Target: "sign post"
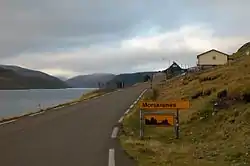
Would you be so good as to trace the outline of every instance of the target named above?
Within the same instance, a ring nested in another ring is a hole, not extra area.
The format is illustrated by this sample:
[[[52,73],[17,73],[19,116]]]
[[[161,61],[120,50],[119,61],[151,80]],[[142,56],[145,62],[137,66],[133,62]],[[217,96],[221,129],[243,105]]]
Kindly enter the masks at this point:
[[[179,139],[180,135],[179,120],[179,110],[182,109],[187,109],[191,106],[190,105],[189,101],[183,100],[178,101],[176,100],[172,100],[174,101],[160,102],[151,102],[153,101],[147,102],[141,102],[140,105],[140,138],[143,139],[144,137],[144,126],[146,125],[158,127],[174,127],[175,135],[176,135],[176,139]],[[174,113],[173,110],[177,110]]]
[[[179,127],[179,109],[177,109],[176,112],[176,139],[179,139],[179,132],[180,134]]]
[[[144,130],[143,119],[143,112],[140,108],[140,139],[143,139],[144,135],[144,132],[143,134]]]

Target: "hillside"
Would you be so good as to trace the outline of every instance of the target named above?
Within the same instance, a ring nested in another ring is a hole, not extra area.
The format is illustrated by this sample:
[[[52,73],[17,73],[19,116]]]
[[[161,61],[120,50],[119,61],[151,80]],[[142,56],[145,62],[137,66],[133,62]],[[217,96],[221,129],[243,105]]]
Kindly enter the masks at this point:
[[[177,166],[191,165],[196,166],[209,166],[250,165],[250,85],[250,56],[244,54],[250,50],[250,45],[246,44],[234,54],[234,61],[227,65],[219,67],[198,73],[194,73],[169,80],[168,84],[154,85],[154,93],[150,93],[148,97],[161,101],[165,101],[171,99],[188,99],[191,103],[191,109],[180,112],[180,140],[174,138],[173,128],[146,128],[145,133],[146,135],[145,140],[138,140],[139,136],[139,114],[137,109],[129,116],[125,118],[123,125],[123,132],[120,137],[122,145],[130,155],[138,161],[140,165],[147,166],[157,165],[162,166],[172,165]]]
[[[144,81],[146,75],[152,76],[153,73],[156,73],[154,72],[137,72],[139,73],[134,73],[120,74],[116,76],[111,80],[108,82],[107,83],[107,87],[110,88],[116,87],[116,82],[124,82],[124,85],[125,87],[130,86],[137,83],[141,82],[145,82]]]
[[[50,89],[67,88],[69,87],[66,83],[62,81],[57,78],[47,74],[41,72],[23,68],[16,66],[14,66],[0,65],[0,89]]]
[[[66,83],[71,86],[77,88],[98,88],[98,84],[99,82],[104,84],[104,85],[109,81],[115,77],[115,75],[111,74],[100,73],[100,74],[83,75],[77,76],[67,80]]]

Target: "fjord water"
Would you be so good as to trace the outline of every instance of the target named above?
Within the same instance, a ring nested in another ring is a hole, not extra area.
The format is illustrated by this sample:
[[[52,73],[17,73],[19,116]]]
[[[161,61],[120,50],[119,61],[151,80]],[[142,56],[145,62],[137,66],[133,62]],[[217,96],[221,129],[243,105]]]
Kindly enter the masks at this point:
[[[3,118],[17,116],[26,113],[38,111],[39,107],[38,107],[40,103],[41,108],[46,108],[67,102],[71,101],[80,97],[83,94],[94,90],[96,89],[76,88],[69,88],[67,89],[42,89],[20,90],[0,90],[0,119]]]

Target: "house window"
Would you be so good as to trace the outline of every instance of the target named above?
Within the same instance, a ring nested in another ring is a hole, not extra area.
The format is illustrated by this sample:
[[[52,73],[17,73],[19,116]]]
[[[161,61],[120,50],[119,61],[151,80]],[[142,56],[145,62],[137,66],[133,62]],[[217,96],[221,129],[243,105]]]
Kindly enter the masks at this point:
[[[211,57],[214,59],[212,60],[216,60],[216,56]]]

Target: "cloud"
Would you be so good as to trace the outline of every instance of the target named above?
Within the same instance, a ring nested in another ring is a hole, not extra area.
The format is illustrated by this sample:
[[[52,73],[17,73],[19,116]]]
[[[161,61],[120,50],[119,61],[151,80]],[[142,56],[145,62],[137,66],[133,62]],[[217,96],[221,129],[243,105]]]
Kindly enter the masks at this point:
[[[184,26],[172,31],[168,31],[154,35],[149,35],[145,37],[141,36],[123,40],[114,44],[116,47],[112,46],[108,47],[101,45],[95,45],[88,48],[80,48],[76,50],[68,52],[48,53],[41,53],[20,55],[19,57],[8,58],[5,63],[17,64],[44,71],[54,75],[67,76],[67,77],[80,74],[107,72],[118,73],[151,70],[159,70],[167,67],[172,59],[183,65],[193,66],[196,62],[196,55],[202,52],[213,48],[218,49],[227,53],[232,53],[240,46],[246,42],[249,38],[239,37],[227,37],[221,38],[214,35],[214,30],[204,24],[198,24],[200,25]]]
[[[169,60],[174,60],[184,64],[195,65],[196,61],[195,56],[199,53],[211,48],[215,48],[225,52],[231,53],[250,39],[250,27],[248,7],[250,4],[250,0],[212,0],[208,1],[188,0],[162,0],[156,1],[150,0],[146,2],[141,0],[129,0],[125,1],[117,0],[74,0],[70,1],[66,0],[46,0],[42,1],[20,0],[2,0],[0,7],[0,51],[1,63],[14,64],[34,69],[41,70],[56,75],[61,75],[69,77],[74,75],[98,72],[110,72],[114,73],[129,72],[166,68],[169,64]]]

